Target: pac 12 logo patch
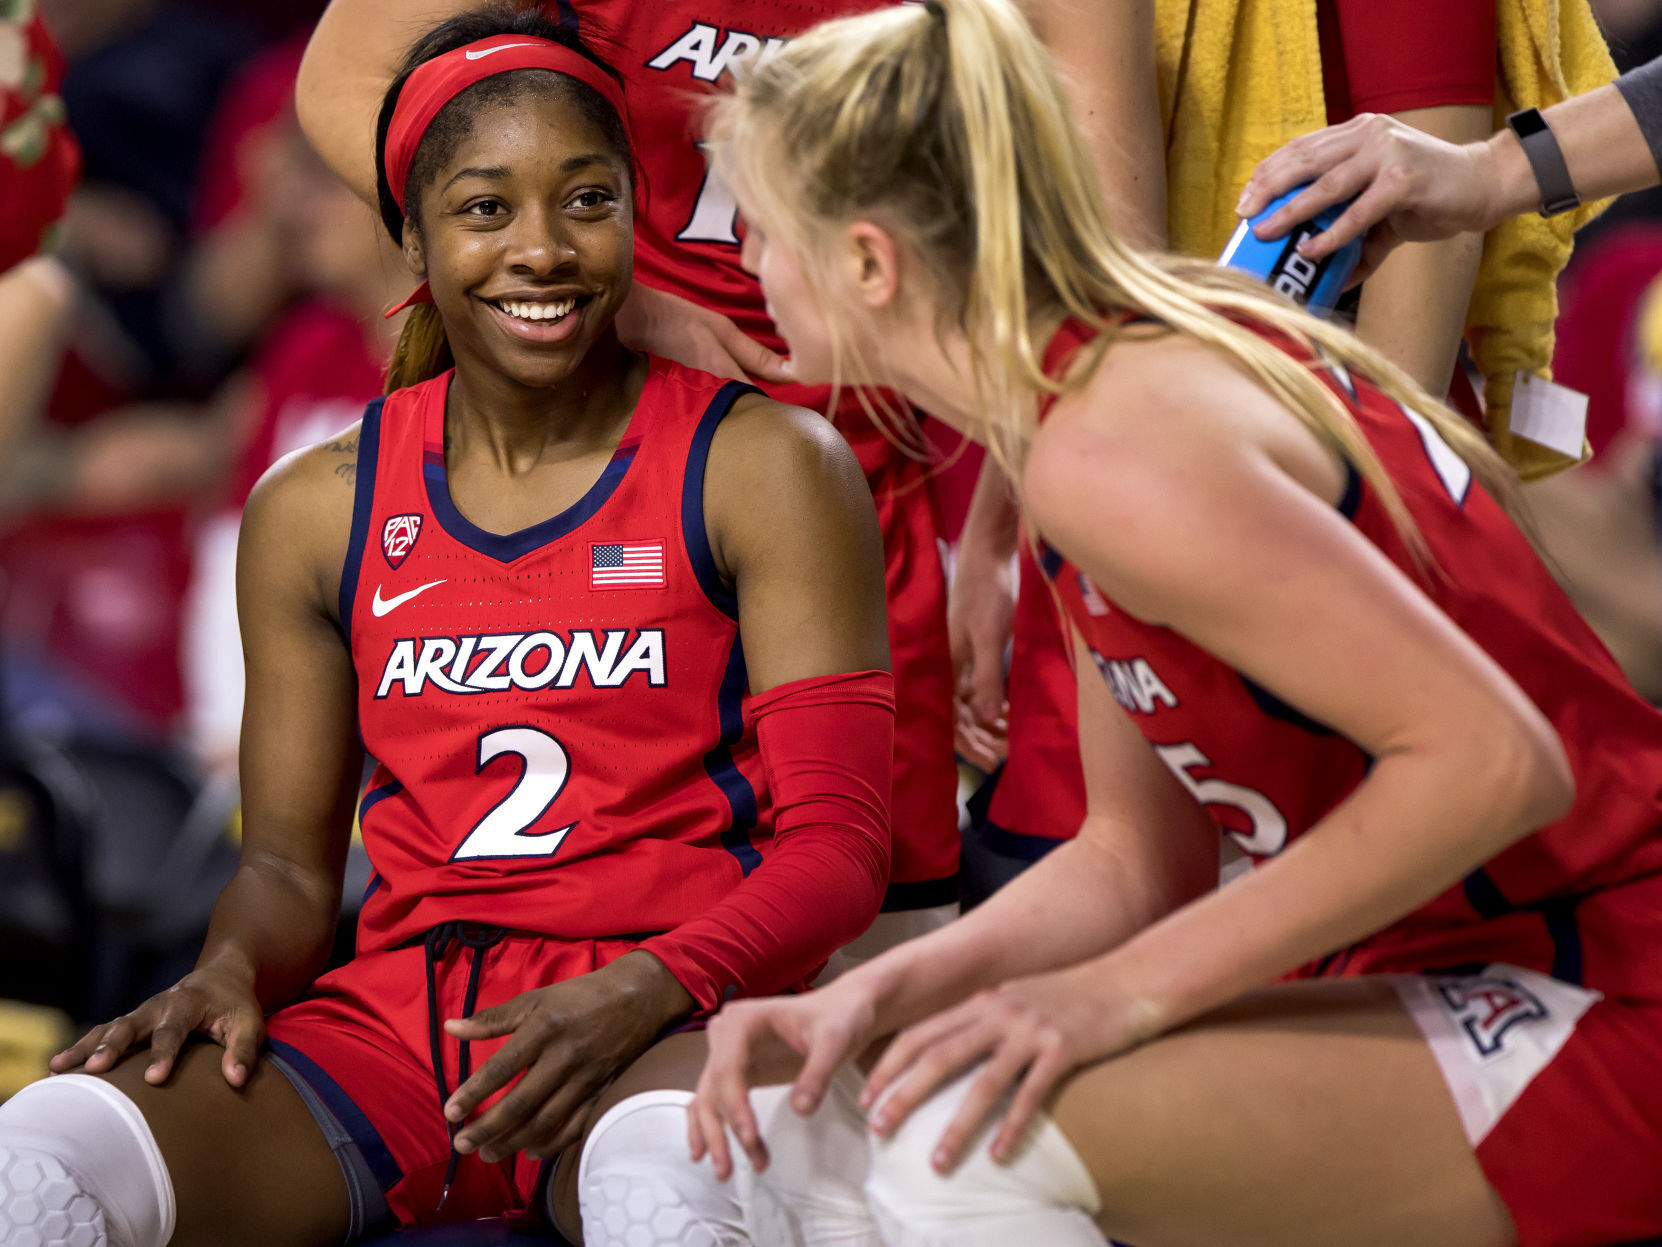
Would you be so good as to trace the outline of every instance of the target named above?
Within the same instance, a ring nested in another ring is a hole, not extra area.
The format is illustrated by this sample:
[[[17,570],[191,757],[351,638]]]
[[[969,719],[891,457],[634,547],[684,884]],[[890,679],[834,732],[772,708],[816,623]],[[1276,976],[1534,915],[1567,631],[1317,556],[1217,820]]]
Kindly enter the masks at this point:
[[[1537,995],[1521,983],[1503,975],[1488,973],[1435,984],[1436,988],[1449,1012],[1483,1059],[1502,1052],[1508,1032],[1519,1024],[1548,1018],[1550,1009]]]
[[[383,554],[390,567],[396,570],[412,550],[418,538],[422,522],[421,514],[410,513],[391,517],[384,524],[381,536]]]

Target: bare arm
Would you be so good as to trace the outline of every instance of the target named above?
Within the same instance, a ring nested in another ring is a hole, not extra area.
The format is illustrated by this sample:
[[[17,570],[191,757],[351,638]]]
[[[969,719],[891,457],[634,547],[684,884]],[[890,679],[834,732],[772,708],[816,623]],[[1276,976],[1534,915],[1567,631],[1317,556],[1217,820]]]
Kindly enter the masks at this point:
[[[75,305],[74,282],[58,259],[40,255],[17,265],[0,276],[0,379],[5,386],[6,400],[0,407],[0,461],[9,460],[12,448],[30,432],[38,419],[57,371]]]
[[[1164,246],[1166,214],[1165,164],[1156,79],[1153,0],[1022,0],[1022,7],[1054,58],[1068,91],[1072,111],[1094,165],[1116,229],[1130,241],[1151,249]]]
[[[1077,837],[1052,851],[959,921],[902,945],[841,977],[835,986],[869,991],[877,1001],[876,1034],[889,1033],[998,982],[1077,964],[1116,947],[1158,919],[1217,886],[1220,833],[1200,806],[1186,793],[1113,700],[1087,649],[1075,638],[1081,751],[1087,794],[1087,817]]]
[[[1429,394],[1446,395],[1457,357],[1471,293],[1482,255],[1483,235],[1464,232],[1443,240],[1422,242],[1397,249],[1372,274],[1363,288],[1356,329],[1358,335],[1413,377]],[[1395,115],[1397,120],[1433,137],[1457,143],[1480,139],[1489,133],[1491,110],[1487,107],[1451,106],[1415,110]]]
[[[328,166],[371,206],[376,202],[374,135],[380,103],[403,54],[425,30],[454,15],[476,7],[475,0],[331,0],[306,49],[296,86],[296,109],[303,133]]]

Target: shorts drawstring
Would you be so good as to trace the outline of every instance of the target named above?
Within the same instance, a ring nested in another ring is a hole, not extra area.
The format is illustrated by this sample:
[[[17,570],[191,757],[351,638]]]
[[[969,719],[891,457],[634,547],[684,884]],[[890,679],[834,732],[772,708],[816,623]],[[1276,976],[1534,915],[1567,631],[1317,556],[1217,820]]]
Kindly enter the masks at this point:
[[[458,943],[472,951],[462,1013],[464,1019],[471,1017],[475,1009],[483,967],[483,955],[507,936],[506,928],[452,921],[432,928],[423,938],[427,987],[431,1059],[442,1114],[450,1095],[445,1076],[442,1049],[442,1031],[437,983],[437,965],[447,954],[452,944]],[[459,1126],[445,1117],[451,1151],[446,1167],[441,1197],[435,1211],[442,1210],[452,1187],[460,1158],[453,1145]],[[470,1040],[460,1040],[457,1073],[457,1088],[468,1080],[471,1070]]]

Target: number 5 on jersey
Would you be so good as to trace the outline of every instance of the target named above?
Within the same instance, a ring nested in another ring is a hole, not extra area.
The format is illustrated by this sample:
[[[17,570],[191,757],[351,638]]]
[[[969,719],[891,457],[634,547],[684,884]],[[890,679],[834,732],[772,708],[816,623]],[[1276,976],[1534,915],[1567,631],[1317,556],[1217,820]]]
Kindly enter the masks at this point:
[[[535,832],[527,830],[544,818],[564,788],[570,776],[569,756],[555,737],[532,727],[516,726],[495,729],[482,734],[478,740],[477,772],[482,772],[488,763],[505,754],[515,755],[521,762],[521,773],[511,789],[465,836],[450,861],[553,856],[576,822],[551,831]]]
[[[1190,772],[1191,768],[1210,766],[1210,760],[1192,741],[1179,744],[1154,746],[1156,752],[1195,800],[1203,805],[1225,805],[1242,812],[1251,824],[1252,831],[1248,833],[1225,829],[1243,852],[1261,856],[1277,854],[1287,844],[1288,826],[1285,818],[1268,798],[1255,790],[1217,778],[1197,779]]]

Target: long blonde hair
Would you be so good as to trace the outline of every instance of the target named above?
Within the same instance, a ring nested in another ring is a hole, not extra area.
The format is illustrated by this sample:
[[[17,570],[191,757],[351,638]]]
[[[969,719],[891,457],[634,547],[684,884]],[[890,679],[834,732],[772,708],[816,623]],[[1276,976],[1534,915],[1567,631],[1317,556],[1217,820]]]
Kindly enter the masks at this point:
[[[1346,330],[1317,319],[1253,279],[1207,263],[1139,253],[1114,232],[1051,59],[1011,0],[932,0],[822,24],[739,76],[734,91],[712,104],[709,130],[713,159],[824,282],[829,244],[838,226],[871,215],[898,225],[940,287],[942,309],[973,345],[974,375],[990,450],[1014,476],[1036,425],[1038,399],[1084,386],[1118,332],[1121,311],[1140,313],[1223,353],[1354,466],[1377,494],[1397,528],[1418,554],[1424,546],[1405,506],[1349,410],[1311,368],[1253,331],[1250,322],[1287,335],[1327,361],[1369,378],[1392,398],[1431,423],[1502,505],[1516,505],[1517,478],[1474,427],[1423,392],[1408,376]],[[1046,377],[1030,325],[1042,311],[1072,316],[1101,330],[1084,362],[1064,378]],[[848,325],[829,315],[834,365],[841,382],[882,383],[853,349]],[[867,409],[887,427],[894,414]]]

